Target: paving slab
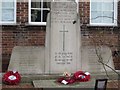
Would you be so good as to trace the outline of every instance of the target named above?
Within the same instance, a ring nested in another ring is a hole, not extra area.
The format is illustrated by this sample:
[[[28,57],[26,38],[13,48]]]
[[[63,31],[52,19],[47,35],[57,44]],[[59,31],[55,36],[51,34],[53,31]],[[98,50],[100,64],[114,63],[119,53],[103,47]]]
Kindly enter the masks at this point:
[[[90,81],[86,82],[78,82],[74,84],[68,85],[64,85],[57,82],[56,83],[56,79],[52,80],[34,80],[33,83],[34,87],[37,88],[94,88],[95,84],[95,79],[91,79]]]

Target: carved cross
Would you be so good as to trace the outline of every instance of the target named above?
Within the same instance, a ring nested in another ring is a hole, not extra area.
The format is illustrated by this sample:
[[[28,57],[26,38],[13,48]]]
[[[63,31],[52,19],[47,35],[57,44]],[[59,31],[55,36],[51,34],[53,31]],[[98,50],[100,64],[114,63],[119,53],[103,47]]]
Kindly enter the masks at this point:
[[[65,33],[69,31],[65,30],[65,25],[63,25],[63,30],[59,32],[62,32],[63,34],[63,51],[65,51],[65,36],[66,34]]]

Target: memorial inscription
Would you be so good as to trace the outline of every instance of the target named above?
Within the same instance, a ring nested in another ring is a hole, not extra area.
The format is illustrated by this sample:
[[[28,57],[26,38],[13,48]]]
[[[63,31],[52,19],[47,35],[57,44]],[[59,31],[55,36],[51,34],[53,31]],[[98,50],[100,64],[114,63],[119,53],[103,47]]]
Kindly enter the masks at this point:
[[[72,56],[73,58],[72,52],[57,52],[59,53],[55,53],[55,60],[57,64],[71,64],[71,63],[73,59]]]
[[[52,11],[52,15],[54,15],[54,17],[51,17],[51,22],[60,23],[71,23],[76,19],[73,19],[73,16],[71,16],[76,14],[74,11],[76,10],[73,8],[76,8],[75,5],[73,6],[74,3],[69,3],[69,5],[66,5],[65,2],[60,2],[59,1],[60,4],[59,5],[57,4],[58,2],[55,2],[57,5],[55,5]],[[63,5],[62,3],[63,3],[65,4]],[[71,14],[72,14],[72,15],[71,15]]]

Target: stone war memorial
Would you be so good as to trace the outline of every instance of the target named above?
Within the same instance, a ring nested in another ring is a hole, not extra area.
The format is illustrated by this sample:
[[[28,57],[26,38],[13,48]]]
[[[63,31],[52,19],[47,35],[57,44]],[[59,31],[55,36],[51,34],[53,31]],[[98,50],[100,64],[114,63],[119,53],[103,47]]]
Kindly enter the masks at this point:
[[[98,62],[99,58],[96,52],[98,50],[98,54],[102,57],[102,61],[114,69],[112,54],[110,48],[106,46],[96,46],[98,47],[92,46],[82,46],[81,39],[80,19],[77,10],[77,5],[75,1],[73,0],[55,0],[51,2],[50,14],[49,12],[47,19],[46,34],[45,46],[17,46],[13,49],[8,70],[14,70],[19,71],[22,76],[25,79],[22,81],[26,81],[30,78],[33,82],[35,87],[44,87],[52,87],[51,84],[55,87],[59,87],[60,86],[55,83],[53,78],[58,77],[64,73],[65,72],[75,73],[77,71],[81,70],[90,72],[92,77],[91,81],[85,83],[84,82],[82,87],[94,87],[95,81],[94,81],[96,76],[96,78],[98,77],[93,74],[100,73],[105,73],[105,71],[102,64]],[[106,67],[106,70],[109,72],[113,71],[112,70]],[[44,85],[45,83],[49,83],[48,86]],[[80,88],[79,84],[78,86],[76,86]],[[75,87],[74,86],[70,86],[73,87]]]

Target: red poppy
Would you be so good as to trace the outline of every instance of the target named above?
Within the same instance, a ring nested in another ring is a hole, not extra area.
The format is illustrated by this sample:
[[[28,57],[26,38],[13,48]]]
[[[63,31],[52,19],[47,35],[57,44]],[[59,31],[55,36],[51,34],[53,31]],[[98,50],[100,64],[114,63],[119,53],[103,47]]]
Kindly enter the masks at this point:
[[[3,83],[7,84],[8,85],[16,85],[20,82],[21,78],[20,74],[16,71],[10,71],[6,72],[3,76]]]

